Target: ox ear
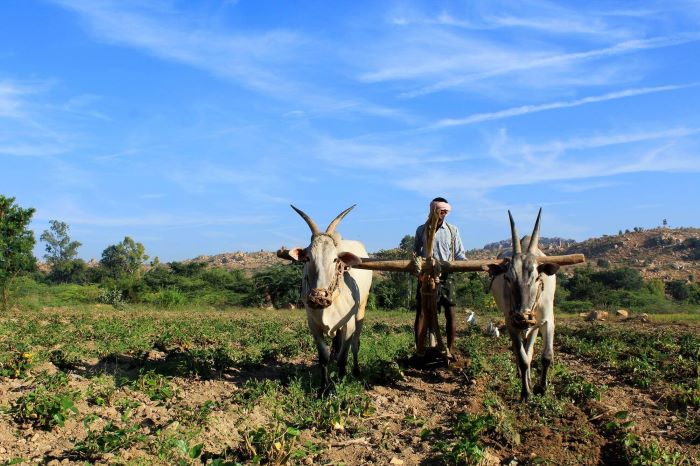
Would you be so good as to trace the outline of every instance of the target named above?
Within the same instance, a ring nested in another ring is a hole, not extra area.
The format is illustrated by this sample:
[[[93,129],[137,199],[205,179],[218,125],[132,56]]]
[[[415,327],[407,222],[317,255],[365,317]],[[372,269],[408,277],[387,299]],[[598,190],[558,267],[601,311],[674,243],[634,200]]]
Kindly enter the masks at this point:
[[[561,265],[557,264],[548,263],[546,264],[542,264],[538,265],[538,269],[537,267],[539,273],[543,273],[549,276],[553,275],[557,272]]]
[[[338,257],[346,266],[351,267],[359,264],[363,262],[359,257],[354,254],[350,252],[342,252],[338,254]]]
[[[491,277],[494,277],[503,274],[507,271],[508,264],[507,262],[503,264],[490,264],[486,267],[488,267],[488,272]]]
[[[297,262],[306,260],[306,251],[302,248],[297,247],[290,250],[283,248],[277,251],[277,256],[283,259],[291,260]]]

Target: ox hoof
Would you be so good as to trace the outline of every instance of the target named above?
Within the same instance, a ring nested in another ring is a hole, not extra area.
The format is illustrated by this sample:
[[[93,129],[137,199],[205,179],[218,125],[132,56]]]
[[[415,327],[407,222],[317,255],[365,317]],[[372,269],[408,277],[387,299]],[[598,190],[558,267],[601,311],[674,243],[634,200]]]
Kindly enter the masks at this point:
[[[544,395],[547,387],[542,385],[536,385],[534,388],[534,394],[539,395]]]

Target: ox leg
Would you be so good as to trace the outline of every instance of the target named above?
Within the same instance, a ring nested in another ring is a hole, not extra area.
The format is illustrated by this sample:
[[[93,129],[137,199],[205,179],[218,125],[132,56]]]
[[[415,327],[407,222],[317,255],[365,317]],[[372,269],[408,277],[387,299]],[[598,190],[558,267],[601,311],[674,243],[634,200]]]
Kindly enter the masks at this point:
[[[542,366],[539,383],[535,391],[539,394],[544,394],[547,389],[547,374],[553,360],[554,322],[548,321],[542,328],[543,351],[541,360]]]
[[[535,342],[539,332],[539,330],[536,326],[535,328],[531,329],[527,336],[526,344],[525,349],[527,364],[527,375],[526,377],[528,389],[529,392],[532,393],[531,371],[531,364],[533,359]]]
[[[523,336],[519,331],[515,330],[510,332],[512,343],[512,347],[516,360],[521,381],[521,401],[524,402],[528,401],[532,393],[530,385],[530,368],[531,358],[529,353],[527,350],[527,342],[523,342]]]
[[[353,369],[352,372],[354,377],[360,377],[359,356],[360,341],[360,337],[363,325],[363,320],[359,318],[356,322],[356,328],[353,334],[352,339],[353,365]]]
[[[326,392],[330,385],[330,382],[328,374],[328,366],[330,359],[330,351],[322,335],[314,331],[313,337],[317,348],[319,359],[319,363],[321,382],[321,386],[319,390],[319,396],[322,396]]]
[[[347,373],[347,362],[349,350],[351,345],[351,341],[355,332],[355,321],[351,318],[343,328],[338,332],[342,335],[342,340],[339,352],[337,357],[338,371],[339,377],[345,377]]]
[[[342,342],[342,336],[341,332],[336,332],[335,336],[333,337],[331,346],[330,355],[330,359],[337,359],[338,356],[341,348]]]

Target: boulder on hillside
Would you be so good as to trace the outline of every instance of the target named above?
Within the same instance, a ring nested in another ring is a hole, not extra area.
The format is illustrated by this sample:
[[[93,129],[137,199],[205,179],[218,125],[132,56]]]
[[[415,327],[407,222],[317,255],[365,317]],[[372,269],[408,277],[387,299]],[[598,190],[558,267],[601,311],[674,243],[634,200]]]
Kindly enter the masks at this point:
[[[586,320],[589,321],[603,321],[607,319],[608,317],[608,312],[606,311],[592,311],[587,315]]]

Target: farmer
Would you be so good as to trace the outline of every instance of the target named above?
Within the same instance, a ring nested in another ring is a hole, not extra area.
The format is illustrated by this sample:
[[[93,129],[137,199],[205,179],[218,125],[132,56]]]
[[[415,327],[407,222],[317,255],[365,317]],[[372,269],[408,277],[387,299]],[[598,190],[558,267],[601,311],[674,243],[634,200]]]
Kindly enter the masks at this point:
[[[466,258],[461,238],[457,227],[444,221],[451,210],[451,206],[445,198],[437,197],[430,202],[430,213],[437,209],[438,221],[433,243],[432,258],[443,261],[462,260]],[[441,307],[445,309],[447,342],[448,355],[454,355],[454,343],[456,335],[455,304],[452,283],[447,272],[440,275],[437,291],[438,296],[436,310],[439,313]],[[416,257],[424,257],[426,249],[427,228],[428,224],[427,222],[417,227],[415,236],[413,252]],[[414,334],[416,341],[416,347],[421,348],[418,344],[418,328],[421,315],[421,285],[419,281],[417,293],[416,314],[414,329]],[[417,261],[416,272],[420,274],[420,262]]]

